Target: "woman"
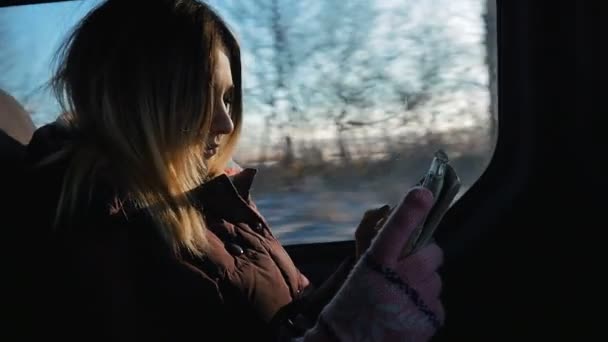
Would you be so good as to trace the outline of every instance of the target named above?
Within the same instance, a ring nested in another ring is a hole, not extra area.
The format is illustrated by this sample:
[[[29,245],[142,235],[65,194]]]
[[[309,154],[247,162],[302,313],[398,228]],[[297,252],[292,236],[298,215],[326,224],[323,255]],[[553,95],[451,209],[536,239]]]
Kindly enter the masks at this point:
[[[398,255],[412,230],[421,222],[433,201],[429,191],[412,188],[372,244],[377,225],[388,209],[369,211],[357,232],[357,260],[346,261],[327,282],[315,290],[301,274],[274,236],[248,194],[256,171],[247,169],[229,177],[225,172],[242,124],[242,90],[239,46],[224,22],[206,5],[190,0],[126,1],[108,0],[90,13],[79,25],[64,46],[53,86],[69,117],[38,129],[27,149],[25,174],[30,184],[21,202],[36,207],[36,213],[26,217],[28,248],[35,259],[36,271],[28,273],[31,287],[24,299],[29,322],[35,322],[31,331],[64,339],[109,340],[277,340],[325,341],[336,340],[428,340],[443,321],[443,311],[439,300],[440,282],[435,271],[441,260],[441,250],[434,244],[402,260]]]

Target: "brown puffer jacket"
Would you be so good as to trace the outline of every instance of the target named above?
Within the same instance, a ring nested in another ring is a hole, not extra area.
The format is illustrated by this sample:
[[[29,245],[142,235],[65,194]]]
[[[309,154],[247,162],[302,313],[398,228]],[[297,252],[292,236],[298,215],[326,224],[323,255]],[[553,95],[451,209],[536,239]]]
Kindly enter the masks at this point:
[[[347,259],[322,290],[315,290],[295,266],[258,211],[249,194],[255,171],[247,169],[232,177],[221,175],[194,191],[207,221],[211,250],[206,258],[195,258],[185,254],[177,258],[167,246],[145,212],[130,209],[116,210],[114,204],[115,193],[112,182],[95,179],[90,205],[80,207],[71,229],[52,230],[51,225],[65,171],[68,156],[41,166],[39,162],[59,149],[71,138],[64,128],[54,124],[38,128],[28,148],[24,173],[28,185],[21,193],[20,203],[27,203],[29,214],[19,220],[20,240],[28,251],[18,276],[25,281],[19,292],[21,305],[18,316],[30,325],[24,332],[63,340],[214,341],[277,340],[279,335],[295,336],[313,322],[316,315],[337,289],[349,272],[353,260]]]

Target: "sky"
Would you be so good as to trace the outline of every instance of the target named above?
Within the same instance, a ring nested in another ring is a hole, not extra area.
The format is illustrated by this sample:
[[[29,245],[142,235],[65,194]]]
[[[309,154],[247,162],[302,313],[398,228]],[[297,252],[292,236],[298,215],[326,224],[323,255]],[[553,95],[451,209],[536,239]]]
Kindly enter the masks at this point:
[[[0,33],[9,38],[0,40],[0,58],[0,67],[8,71],[0,74],[0,87],[6,90],[22,102],[26,102],[26,108],[34,113],[33,117],[35,124],[39,126],[53,120],[58,112],[50,95],[31,96],[31,94],[46,94],[41,90],[51,74],[51,57],[64,37],[77,21],[99,2],[99,0],[87,0],[0,9]],[[483,62],[484,49],[482,44],[484,31],[482,19],[483,0],[412,0],[406,4],[415,7],[411,17],[412,25],[424,21],[433,20],[446,26],[446,31],[450,39],[470,47],[470,73],[476,82],[484,85],[487,81],[487,71]],[[487,113],[488,95],[485,89],[475,89],[471,91],[456,93],[439,110],[448,113],[458,110],[468,110],[472,113],[468,116],[460,116],[458,122],[454,122],[448,118],[437,123],[439,129],[449,129],[476,125],[477,119]],[[262,118],[254,112],[245,113],[245,128],[243,138],[253,143],[259,136],[253,133],[260,129]],[[404,0],[375,0],[375,5],[387,16],[402,10],[405,4]],[[393,29],[381,20],[376,26],[377,32]],[[329,130],[320,130],[315,134],[320,137],[331,137],[333,133]],[[222,1],[212,1],[222,14]],[[238,31],[240,22],[232,24]],[[245,63],[245,70],[252,66]],[[384,49],[383,42],[377,48]],[[247,62],[247,51],[243,51]],[[249,76],[245,73],[245,83]],[[374,111],[383,111],[380,107]]]

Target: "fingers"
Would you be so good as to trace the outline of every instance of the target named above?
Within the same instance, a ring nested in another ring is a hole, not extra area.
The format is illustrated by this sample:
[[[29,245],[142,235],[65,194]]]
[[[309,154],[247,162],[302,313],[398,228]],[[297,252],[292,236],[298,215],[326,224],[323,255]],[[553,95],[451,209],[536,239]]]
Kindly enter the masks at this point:
[[[424,282],[436,272],[443,262],[443,251],[437,244],[433,243],[422,248],[418,251],[402,260],[395,268],[400,275],[409,281],[416,282]]]
[[[391,210],[391,208],[389,205],[385,205],[383,206],[377,210],[374,216],[374,219],[379,222],[387,216]]]
[[[394,211],[381,231],[371,247],[370,253],[380,262],[390,265],[394,264],[400,255],[406,243],[416,228],[421,224],[431,208],[433,201],[433,195],[429,190],[421,187],[413,187],[406,195],[400,204]]]
[[[442,282],[439,274],[435,272],[430,277],[427,281],[415,287],[416,290],[421,297],[424,303],[435,315],[442,325],[445,318],[444,308],[440,297],[442,286]]]
[[[389,217],[389,215],[394,209],[387,205],[381,208],[381,217],[376,224],[375,230],[377,231],[378,230],[384,225]]]
[[[429,304],[429,308],[434,312],[441,325],[445,324],[445,319],[446,313],[445,315],[445,310],[439,299],[433,301]]]
[[[390,210],[390,206],[386,205],[382,207],[366,211],[360,223],[355,232],[356,248],[356,255],[360,256],[363,252],[367,250],[372,240],[376,235],[382,221],[387,215]]]
[[[395,267],[395,269],[399,276],[417,291],[434,314],[435,313],[440,322],[443,323],[445,316],[444,309],[441,302],[440,297],[442,289],[442,280],[437,270],[443,262],[443,252],[437,244],[433,243],[423,248],[399,262]]]
[[[375,234],[376,227],[381,220],[386,217],[386,216],[390,210],[390,206],[386,205],[379,208],[366,211],[356,231],[356,238],[366,235],[371,232]]]
[[[441,294],[442,288],[442,282],[441,278],[437,272],[433,272],[428,279],[418,287],[422,290],[419,292],[425,292],[428,298],[439,298]]]

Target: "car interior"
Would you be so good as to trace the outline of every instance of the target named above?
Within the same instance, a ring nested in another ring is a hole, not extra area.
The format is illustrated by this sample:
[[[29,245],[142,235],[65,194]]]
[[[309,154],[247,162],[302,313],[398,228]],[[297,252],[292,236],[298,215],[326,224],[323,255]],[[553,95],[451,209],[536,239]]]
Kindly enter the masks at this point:
[[[601,268],[591,264],[600,260],[590,245],[599,240],[599,231],[605,226],[606,154],[605,128],[600,124],[605,98],[605,59],[600,52],[605,37],[601,32],[603,11],[597,2],[566,0],[547,2],[520,0],[496,0],[497,97],[497,139],[487,166],[462,196],[455,201],[437,228],[435,238],[446,254],[440,273],[443,280],[443,299],[447,315],[446,323],[432,341],[511,340],[543,340],[573,332],[580,339],[593,328],[592,318],[604,316],[588,310],[602,310],[590,286],[595,283],[593,277]],[[345,258],[354,253],[355,243],[351,240],[286,244],[285,248],[296,264],[313,283],[322,283]],[[13,166],[18,163],[26,143],[5,133],[3,126],[1,164],[4,194],[19,190]],[[1,11],[19,6],[38,6],[56,1],[27,0],[0,1]],[[14,244],[7,233],[6,250],[14,251]]]

